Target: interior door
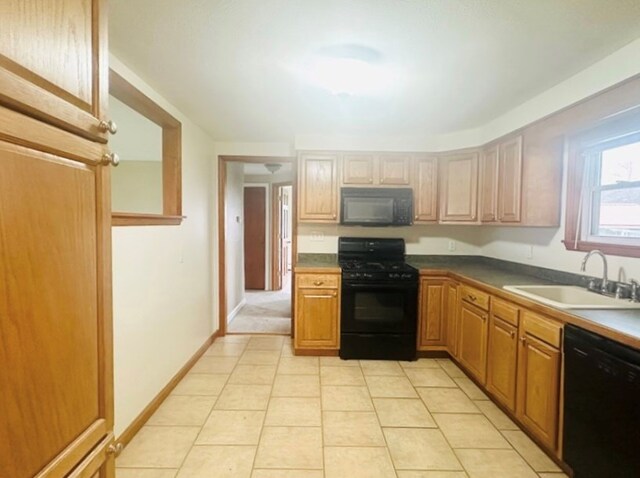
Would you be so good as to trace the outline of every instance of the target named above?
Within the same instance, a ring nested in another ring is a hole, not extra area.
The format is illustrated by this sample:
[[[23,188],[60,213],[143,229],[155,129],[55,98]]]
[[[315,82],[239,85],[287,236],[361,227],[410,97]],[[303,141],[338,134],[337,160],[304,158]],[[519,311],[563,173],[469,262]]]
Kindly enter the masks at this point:
[[[281,277],[283,282],[284,280],[291,270],[292,243],[291,236],[291,218],[290,214],[291,192],[291,186],[286,186],[281,188],[281,212],[280,216],[281,220]]]
[[[83,458],[90,459],[79,476],[92,476],[107,459],[106,449],[112,442],[113,413],[110,271],[110,219],[108,169],[95,164],[78,162],[0,141],[0,365],[0,436],[3,444],[0,448],[0,475],[13,478],[50,477],[65,477]],[[107,466],[102,476],[113,476],[113,459]],[[86,149],[99,152],[101,148],[94,143]]]
[[[266,187],[244,187],[244,247],[245,289],[252,290],[265,290],[266,282],[265,278],[266,264]]]

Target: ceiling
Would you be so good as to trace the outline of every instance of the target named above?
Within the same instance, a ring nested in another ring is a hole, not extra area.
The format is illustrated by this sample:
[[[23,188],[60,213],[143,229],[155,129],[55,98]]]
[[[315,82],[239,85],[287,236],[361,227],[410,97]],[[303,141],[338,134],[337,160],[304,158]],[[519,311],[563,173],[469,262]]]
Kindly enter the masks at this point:
[[[204,0],[110,0],[110,49],[118,58],[219,141],[293,141],[296,135],[429,136],[480,126],[601,59],[640,36],[640,0]],[[351,44],[372,49],[379,55],[379,62],[394,75],[383,91],[358,95],[337,95],[307,82],[299,75],[315,52]]]

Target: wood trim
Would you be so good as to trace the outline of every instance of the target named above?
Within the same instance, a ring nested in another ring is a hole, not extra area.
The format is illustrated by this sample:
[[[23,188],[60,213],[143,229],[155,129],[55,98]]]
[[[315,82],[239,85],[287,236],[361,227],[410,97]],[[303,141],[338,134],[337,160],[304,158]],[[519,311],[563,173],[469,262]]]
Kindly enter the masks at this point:
[[[205,342],[178,372],[174,376],[123,432],[115,441],[126,446],[140,430],[185,376],[195,364],[205,353],[211,345],[221,334],[220,328],[205,341]]]
[[[111,226],[136,226],[159,225],[180,225],[187,216],[175,216],[160,214],[127,213],[126,213],[114,212],[111,216]]]
[[[227,332],[226,276],[226,265],[225,218],[226,166],[228,162],[254,163],[262,164],[272,162],[291,163],[293,175],[292,186],[292,207],[296,208],[297,182],[297,171],[295,158],[289,157],[225,155],[218,155],[218,162],[218,285],[218,314],[220,335],[224,336]],[[292,215],[292,269],[295,267],[297,247],[297,234],[296,219]],[[291,296],[292,308],[291,336],[293,336],[294,320],[294,279],[292,271],[292,292]]]
[[[112,226],[149,225],[179,225],[182,217],[182,124],[154,101],[113,70],[109,70],[110,94],[137,112],[162,128],[162,143],[163,209],[162,215],[152,214],[137,214],[118,212],[114,213]],[[159,219],[161,217],[173,219]]]
[[[113,433],[109,433],[106,438],[99,443],[78,465],[66,478],[90,478],[95,476],[102,466],[115,461],[114,455],[108,452],[108,447],[112,445],[114,440]]]
[[[338,356],[340,350],[334,349],[316,349],[298,348],[294,348],[294,356]]]

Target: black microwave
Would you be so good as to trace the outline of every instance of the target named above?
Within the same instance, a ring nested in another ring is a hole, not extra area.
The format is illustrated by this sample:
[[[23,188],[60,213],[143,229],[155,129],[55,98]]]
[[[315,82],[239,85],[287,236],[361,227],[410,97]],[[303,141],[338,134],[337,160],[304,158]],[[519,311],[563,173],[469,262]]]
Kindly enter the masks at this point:
[[[346,225],[369,226],[407,226],[412,224],[413,214],[413,190],[408,188],[341,188],[341,203],[340,224]]]

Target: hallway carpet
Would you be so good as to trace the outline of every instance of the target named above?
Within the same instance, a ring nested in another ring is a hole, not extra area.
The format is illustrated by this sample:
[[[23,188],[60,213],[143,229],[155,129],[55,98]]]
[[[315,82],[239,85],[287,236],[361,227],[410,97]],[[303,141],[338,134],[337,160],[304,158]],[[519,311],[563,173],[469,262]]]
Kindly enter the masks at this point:
[[[288,281],[280,291],[246,291],[246,304],[232,320],[228,325],[227,330],[228,333],[264,333],[289,335],[291,331],[291,293]]]

